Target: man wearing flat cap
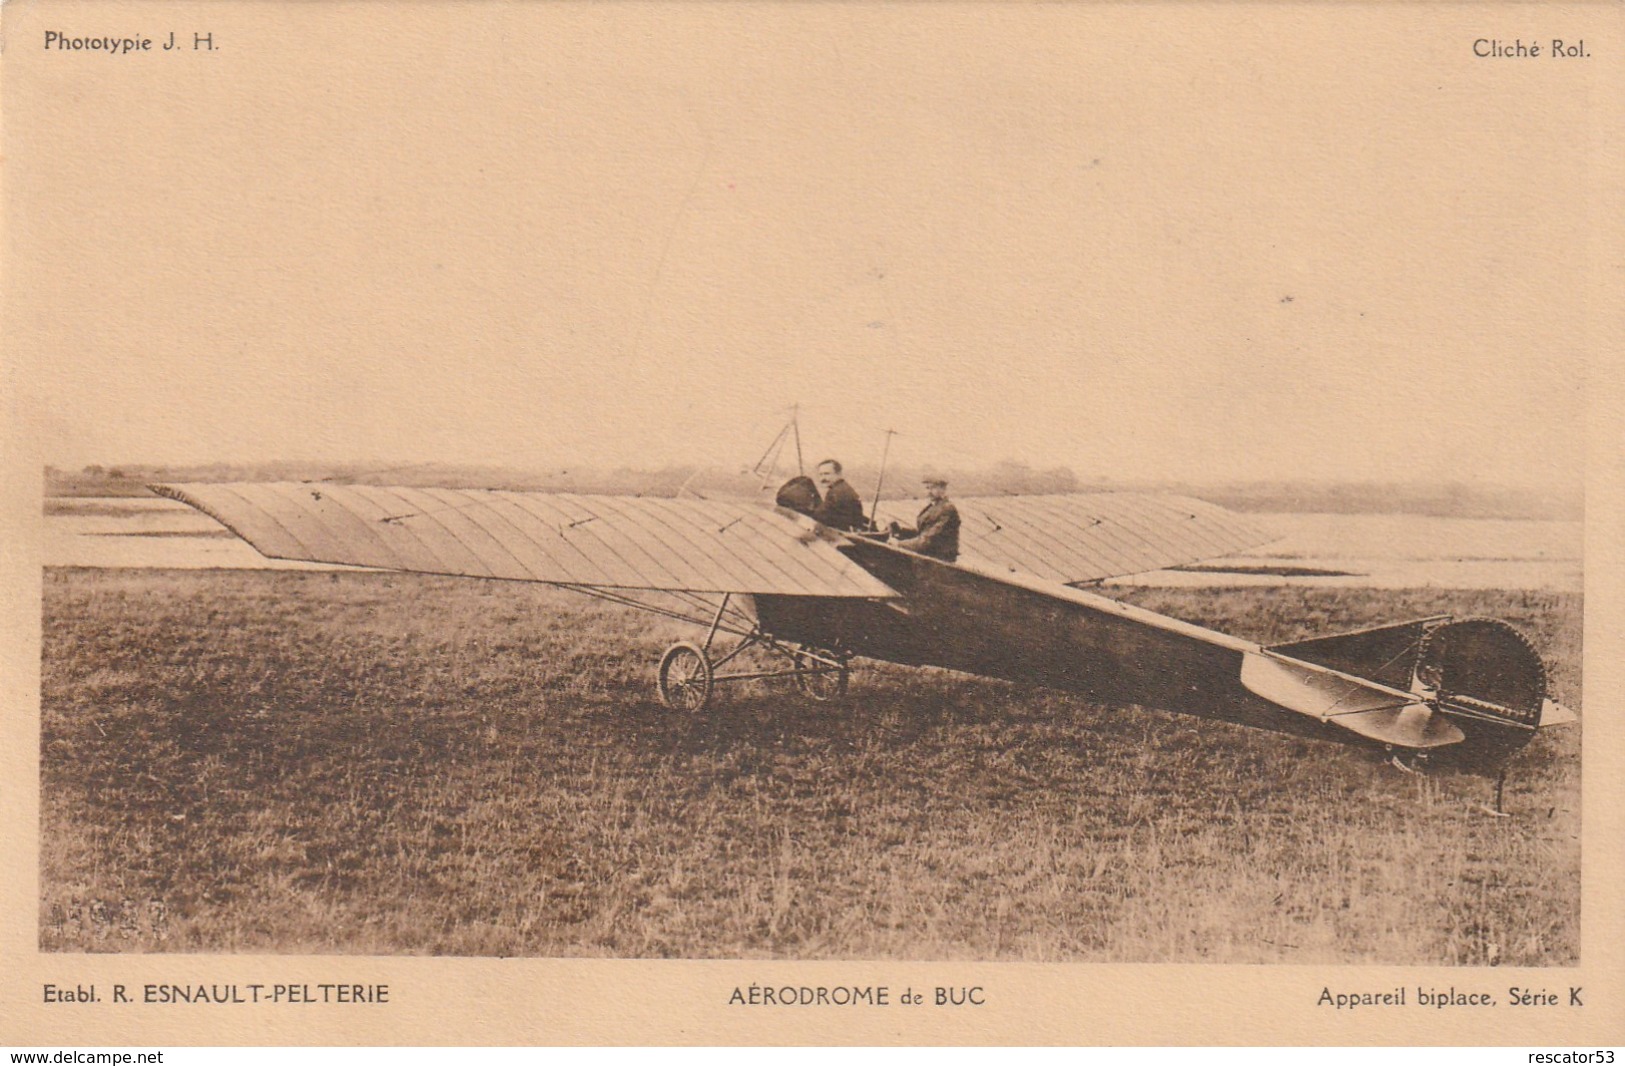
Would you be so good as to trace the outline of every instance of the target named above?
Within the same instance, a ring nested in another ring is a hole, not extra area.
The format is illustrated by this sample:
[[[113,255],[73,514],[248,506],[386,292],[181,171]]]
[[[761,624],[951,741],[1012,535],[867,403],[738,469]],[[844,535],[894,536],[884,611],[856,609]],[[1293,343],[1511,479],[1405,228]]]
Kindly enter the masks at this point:
[[[930,500],[918,515],[915,528],[905,528],[894,522],[890,526],[891,543],[896,546],[948,562],[957,560],[960,522],[960,517],[954,505],[947,499],[947,480],[935,475],[928,475],[921,479]]]

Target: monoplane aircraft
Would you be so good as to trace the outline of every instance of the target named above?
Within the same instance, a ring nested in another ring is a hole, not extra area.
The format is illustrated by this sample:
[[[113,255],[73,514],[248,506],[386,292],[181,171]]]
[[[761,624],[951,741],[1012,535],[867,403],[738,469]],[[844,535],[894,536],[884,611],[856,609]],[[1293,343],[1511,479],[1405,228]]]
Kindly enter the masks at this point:
[[[696,714],[710,705],[717,685],[774,677],[792,677],[812,698],[833,699],[845,694],[854,658],[939,667],[1064,690],[1104,703],[1163,708],[1293,734],[1385,749],[1405,764],[1436,753],[1494,773],[1542,727],[1575,721],[1573,713],[1548,698],[1543,660],[1518,631],[1499,620],[1438,616],[1267,647],[1130,605],[1081,586],[1105,579],[1218,558],[1274,539],[1253,523],[1214,505],[1183,497],[1121,493],[959,498],[962,552],[952,564],[906,551],[865,533],[835,531],[787,508],[742,501],[298,483],[153,485],[154,490],[213,516],[268,557],[394,570],[545,583],[696,624],[702,636],[666,648],[655,673],[659,695],[673,709]],[[740,656],[750,649],[781,666],[767,670]]]

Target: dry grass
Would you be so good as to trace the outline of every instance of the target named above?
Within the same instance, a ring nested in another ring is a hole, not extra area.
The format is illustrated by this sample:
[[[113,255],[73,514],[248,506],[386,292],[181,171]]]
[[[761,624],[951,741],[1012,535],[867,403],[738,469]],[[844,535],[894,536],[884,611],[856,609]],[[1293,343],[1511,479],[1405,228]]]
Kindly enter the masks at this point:
[[[1578,956],[1579,730],[1540,737],[1518,760],[1508,791],[1509,820],[1472,812],[1491,790],[1482,778],[1402,776],[1374,754],[1158,712],[1100,708],[1060,695],[941,672],[878,667],[858,673],[847,705],[831,709],[764,685],[725,689],[703,719],[678,718],[655,703],[650,670],[663,645],[686,629],[538,586],[361,573],[65,571],[47,573],[44,658],[41,945],[45,950],[472,954],[478,955],[1571,964]],[[1267,641],[1438,611],[1500,615],[1526,628],[1554,661],[1557,695],[1578,702],[1579,599],[1532,593],[1253,590],[1138,590],[1131,598],[1152,608]]]

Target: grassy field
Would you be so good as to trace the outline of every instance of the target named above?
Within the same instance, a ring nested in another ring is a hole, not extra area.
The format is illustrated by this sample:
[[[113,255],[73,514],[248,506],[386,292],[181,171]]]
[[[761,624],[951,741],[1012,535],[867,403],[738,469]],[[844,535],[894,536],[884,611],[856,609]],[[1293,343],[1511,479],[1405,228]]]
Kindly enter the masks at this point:
[[[1579,938],[1579,729],[1548,732],[1517,758],[1507,792],[1508,820],[1473,812],[1492,790],[1481,777],[1402,775],[1376,754],[1154,711],[1098,708],[1071,697],[946,673],[877,666],[857,672],[845,706],[813,705],[781,685],[727,688],[701,719],[679,718],[654,700],[652,662],[686,628],[540,586],[366,573],[50,570],[46,573],[43,659],[41,941],[43,950],[667,957],[887,958],[1560,965],[1576,962]],[[1526,629],[1552,662],[1555,696],[1579,704],[1579,597],[1544,593],[1293,589],[1113,590],[1148,607],[1267,642],[1440,611],[1501,616]]]

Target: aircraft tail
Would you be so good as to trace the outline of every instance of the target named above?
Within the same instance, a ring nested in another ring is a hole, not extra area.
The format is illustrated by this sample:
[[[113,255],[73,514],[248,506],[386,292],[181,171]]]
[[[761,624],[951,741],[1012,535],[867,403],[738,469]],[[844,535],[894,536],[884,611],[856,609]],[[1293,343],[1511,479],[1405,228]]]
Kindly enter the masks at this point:
[[[1459,728],[1464,739],[1451,750],[1469,763],[1497,764],[1525,745],[1540,728],[1577,722],[1574,712],[1548,698],[1546,665],[1525,636],[1514,627],[1498,619],[1439,616],[1271,646],[1268,652],[1365,678],[1416,695],[1412,707],[1432,709],[1425,717],[1413,711],[1400,735],[1421,738],[1446,735],[1445,722]]]

